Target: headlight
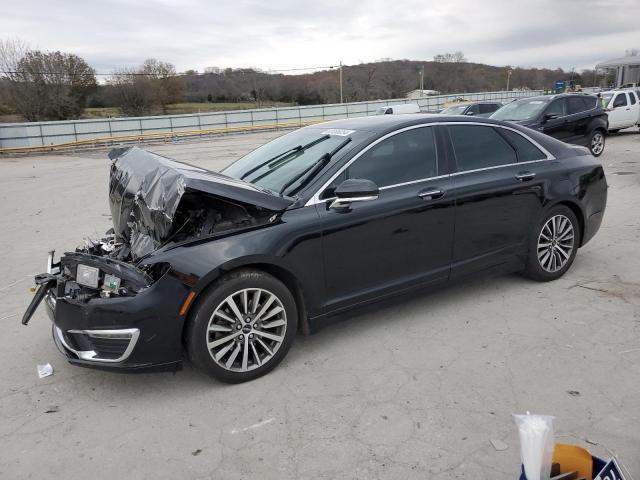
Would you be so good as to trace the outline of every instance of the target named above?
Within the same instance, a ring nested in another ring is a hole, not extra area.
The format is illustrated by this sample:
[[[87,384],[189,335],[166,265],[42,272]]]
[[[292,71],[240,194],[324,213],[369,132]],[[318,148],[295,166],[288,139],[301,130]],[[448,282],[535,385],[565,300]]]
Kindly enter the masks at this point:
[[[99,269],[97,268],[81,264],[78,264],[76,274],[76,282],[82,285],[94,288],[98,288],[99,274]]]

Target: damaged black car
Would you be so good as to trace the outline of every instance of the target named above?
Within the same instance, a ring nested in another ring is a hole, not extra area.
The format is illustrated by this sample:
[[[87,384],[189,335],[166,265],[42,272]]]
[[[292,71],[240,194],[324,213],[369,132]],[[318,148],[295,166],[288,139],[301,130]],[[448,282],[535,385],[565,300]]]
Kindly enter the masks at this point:
[[[519,271],[537,281],[559,279],[570,267],[579,248],[592,238],[600,227],[606,203],[607,185],[602,166],[582,147],[570,146],[529,129],[492,120],[440,116],[408,115],[355,118],[302,128],[261,146],[218,174],[134,147],[112,150],[108,199],[114,226],[100,239],[89,240],[57,261],[50,251],[47,272],[36,276],[37,291],[22,320],[25,325],[42,302],[53,324],[53,338],[59,349],[74,365],[122,371],[175,370],[185,357],[216,378],[228,382],[245,382],[269,372],[284,358],[298,331],[309,333],[326,320],[350,309],[418,289],[430,288],[478,274]]]

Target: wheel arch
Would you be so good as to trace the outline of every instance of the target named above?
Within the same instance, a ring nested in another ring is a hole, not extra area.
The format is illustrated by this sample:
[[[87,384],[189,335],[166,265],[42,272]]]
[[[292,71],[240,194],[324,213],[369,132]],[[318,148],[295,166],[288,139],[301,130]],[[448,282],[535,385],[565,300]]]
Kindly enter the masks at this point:
[[[294,298],[298,315],[299,322],[298,329],[305,335],[310,334],[310,328],[307,313],[306,301],[302,285],[298,279],[289,269],[277,264],[262,260],[263,261],[250,261],[240,264],[233,262],[225,268],[220,268],[205,277],[195,290],[196,296],[193,302],[188,309],[182,331],[182,338],[184,344],[193,315],[202,299],[206,296],[207,292],[213,288],[217,280],[224,276],[240,270],[250,269],[262,271],[271,275],[282,282],[291,292]]]
[[[549,205],[548,209],[558,206],[565,206],[571,210],[575,215],[578,220],[579,225],[580,237],[580,243],[578,247],[581,247],[583,243],[585,226],[585,216],[579,204],[574,201],[568,200],[565,199]]]

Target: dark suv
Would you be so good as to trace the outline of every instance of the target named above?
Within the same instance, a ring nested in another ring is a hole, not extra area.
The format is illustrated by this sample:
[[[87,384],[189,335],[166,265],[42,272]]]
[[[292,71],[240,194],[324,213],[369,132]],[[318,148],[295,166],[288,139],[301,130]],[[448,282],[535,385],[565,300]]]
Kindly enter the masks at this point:
[[[504,105],[499,102],[466,102],[449,106],[440,112],[441,114],[450,115],[461,115],[485,117],[489,117]]]
[[[559,94],[557,95],[531,97],[515,101],[506,105],[494,113],[490,118],[517,123],[542,132],[565,142],[586,146],[595,157],[600,156],[604,150],[605,144],[605,137],[608,127],[608,118],[606,112],[600,107],[597,96],[586,94]]]

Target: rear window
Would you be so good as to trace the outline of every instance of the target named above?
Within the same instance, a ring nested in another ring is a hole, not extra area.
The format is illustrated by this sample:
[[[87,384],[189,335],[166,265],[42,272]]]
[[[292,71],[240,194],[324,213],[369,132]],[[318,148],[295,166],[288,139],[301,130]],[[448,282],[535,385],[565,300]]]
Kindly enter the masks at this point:
[[[514,149],[493,127],[472,125],[457,125],[448,127],[453,144],[459,172],[510,164],[517,162],[517,157]]]
[[[597,97],[590,96],[586,96],[588,97],[583,97],[583,100],[586,106],[586,109],[589,110],[596,108],[598,99],[597,100]]]
[[[517,154],[518,162],[523,162],[547,159],[546,155],[541,150],[519,133],[503,128],[497,130],[504,135],[515,148]]]
[[[636,97],[634,93],[635,92],[629,92],[629,97],[631,105],[632,105],[636,104]]]

